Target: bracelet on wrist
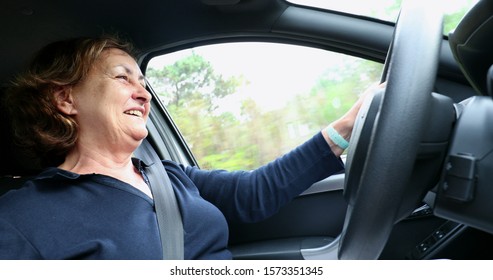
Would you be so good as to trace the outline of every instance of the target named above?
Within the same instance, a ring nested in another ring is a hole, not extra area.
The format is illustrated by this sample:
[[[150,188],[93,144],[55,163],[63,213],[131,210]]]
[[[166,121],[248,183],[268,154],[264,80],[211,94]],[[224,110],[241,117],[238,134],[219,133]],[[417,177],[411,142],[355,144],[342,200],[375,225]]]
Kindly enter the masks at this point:
[[[333,125],[329,125],[326,130],[327,133],[330,140],[336,145],[343,150],[347,149],[349,146],[349,142],[336,131],[332,126]]]

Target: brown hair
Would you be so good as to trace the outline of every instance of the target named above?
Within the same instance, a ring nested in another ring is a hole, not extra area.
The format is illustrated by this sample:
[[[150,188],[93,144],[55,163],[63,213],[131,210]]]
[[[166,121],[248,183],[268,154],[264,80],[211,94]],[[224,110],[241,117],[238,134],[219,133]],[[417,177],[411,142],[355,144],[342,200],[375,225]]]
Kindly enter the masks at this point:
[[[93,38],[77,38],[52,43],[41,49],[33,59],[27,71],[15,79],[7,92],[5,103],[12,119],[12,125],[15,142],[25,150],[30,155],[38,158],[43,166],[60,164],[68,153],[74,146],[78,137],[78,126],[74,118],[59,111],[54,100],[54,92],[62,86],[72,86],[83,80],[97,59],[104,50],[114,48],[122,50],[135,58],[134,50],[130,44],[115,37],[106,37]]]

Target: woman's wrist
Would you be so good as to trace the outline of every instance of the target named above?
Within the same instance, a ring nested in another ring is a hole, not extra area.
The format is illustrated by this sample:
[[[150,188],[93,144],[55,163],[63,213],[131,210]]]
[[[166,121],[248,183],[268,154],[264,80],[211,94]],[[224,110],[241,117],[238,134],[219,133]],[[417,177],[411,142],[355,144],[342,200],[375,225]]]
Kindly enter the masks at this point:
[[[383,84],[374,85],[370,87],[359,97],[357,101],[344,116],[343,116],[329,125],[329,126],[322,130],[323,135],[333,152],[336,156],[340,156],[348,146],[352,131],[359,111],[364,101],[368,96],[372,96],[375,91],[384,89],[387,83],[381,83]]]
[[[336,156],[340,156],[348,146],[354,122],[345,118],[342,118],[336,121],[335,121],[328,126],[322,130],[322,134],[327,142],[332,151]]]
[[[326,128],[326,132],[327,134],[329,139],[336,145],[343,150],[345,150],[349,147],[349,143],[343,136],[338,133],[336,129],[331,125],[330,125]]]

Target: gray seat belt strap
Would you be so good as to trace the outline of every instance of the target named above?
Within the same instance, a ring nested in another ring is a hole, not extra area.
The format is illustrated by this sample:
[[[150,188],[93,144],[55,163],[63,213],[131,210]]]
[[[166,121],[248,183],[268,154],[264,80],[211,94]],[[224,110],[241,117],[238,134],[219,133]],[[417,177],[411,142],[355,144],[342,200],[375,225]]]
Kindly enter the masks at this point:
[[[143,161],[147,166],[146,171],[154,201],[154,203],[163,251],[163,259],[174,260],[184,260],[184,237],[182,219],[176,198],[170,180],[164,167],[159,157],[146,138],[134,153],[135,156]]]

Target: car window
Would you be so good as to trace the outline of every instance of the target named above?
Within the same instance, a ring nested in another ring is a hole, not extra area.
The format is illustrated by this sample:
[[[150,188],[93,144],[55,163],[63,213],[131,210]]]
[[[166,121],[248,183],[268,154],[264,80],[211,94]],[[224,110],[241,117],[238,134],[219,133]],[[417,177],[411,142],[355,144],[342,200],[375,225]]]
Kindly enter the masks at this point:
[[[397,20],[402,1],[403,0],[374,0],[370,1],[366,0],[350,0],[346,1],[322,0],[287,0],[290,2],[303,5],[338,11],[375,18],[386,21],[394,22]],[[465,13],[473,7],[479,0],[433,0],[426,3],[433,9],[441,9],[444,14],[444,35],[447,35],[454,30]]]
[[[366,87],[378,81],[381,73],[382,64],[341,54],[313,48],[273,43],[228,43],[200,47],[179,51],[154,58],[150,61],[146,70],[146,76],[173,119],[190,148],[201,168],[235,170],[247,170],[254,169],[282,155],[309,138],[347,111]]]

